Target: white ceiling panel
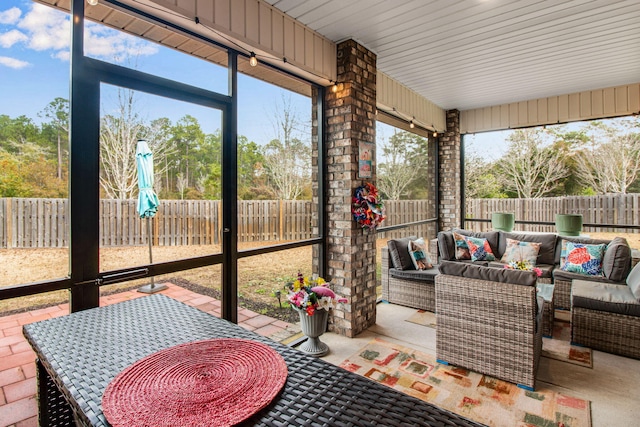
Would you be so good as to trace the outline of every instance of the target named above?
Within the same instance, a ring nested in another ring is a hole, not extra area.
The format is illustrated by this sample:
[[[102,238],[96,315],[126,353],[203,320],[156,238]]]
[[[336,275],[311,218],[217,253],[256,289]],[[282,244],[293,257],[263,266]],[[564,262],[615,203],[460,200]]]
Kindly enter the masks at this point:
[[[270,4],[335,42],[352,38],[377,54],[380,70],[445,109],[457,108],[461,110],[640,82],[640,0],[349,0],[265,0]]]

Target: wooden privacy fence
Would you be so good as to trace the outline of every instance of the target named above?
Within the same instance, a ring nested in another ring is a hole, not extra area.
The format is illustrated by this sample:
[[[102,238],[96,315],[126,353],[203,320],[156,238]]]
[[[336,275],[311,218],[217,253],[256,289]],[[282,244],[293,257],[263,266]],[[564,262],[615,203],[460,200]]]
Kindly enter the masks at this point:
[[[31,248],[68,247],[69,224],[68,199],[5,198],[0,200],[0,248]],[[216,200],[161,200],[158,212],[151,220],[153,245],[160,246],[219,244],[221,240],[221,202]],[[312,214],[310,201],[289,201],[268,200],[264,201],[238,201],[238,236],[240,242],[259,241],[298,240],[312,237]],[[100,246],[121,246],[144,245],[148,243],[145,219],[140,219],[136,211],[136,200],[120,200],[102,199],[100,205]]]
[[[428,219],[435,217],[435,202],[431,200],[423,199],[417,200],[384,200],[386,218],[380,227],[384,227],[405,224]],[[409,235],[413,235],[429,239],[435,237],[436,233],[436,222],[430,222],[416,225],[406,228],[378,233],[378,238],[387,239],[401,238]]]
[[[640,193],[609,195],[519,199],[471,199],[466,201],[466,218],[481,219],[491,219],[492,212],[503,212],[514,213],[516,221],[555,222],[555,214],[582,214],[584,224],[616,224],[640,226]],[[519,230],[546,232],[555,231],[555,225],[518,225]],[[639,229],[622,229],[598,227],[585,227],[585,230],[596,232],[615,232],[638,233]],[[472,229],[483,231],[491,229],[491,223],[471,222]]]
[[[472,199],[466,201],[466,218],[491,219],[491,212],[513,212],[517,221],[555,222],[555,213],[582,213],[584,223],[640,225],[640,194],[626,194],[583,197],[566,197],[531,199]],[[0,198],[0,248],[43,248],[68,246],[68,200],[62,199]],[[263,241],[290,241],[314,237],[313,203],[309,201],[243,200],[238,202],[238,238],[240,242]],[[221,234],[221,202],[209,200],[162,200],[157,214],[152,220],[153,245],[164,246],[219,244]],[[102,199],[100,209],[100,226],[101,246],[147,245],[146,223],[136,213],[136,200],[116,200]],[[387,219],[382,225],[391,226],[428,219],[434,216],[434,202],[430,200],[385,201]],[[413,234],[427,238],[435,237],[435,223],[426,223],[403,229],[380,233],[380,238],[395,238]],[[554,226],[522,225],[518,229],[532,231],[554,231]],[[472,229],[487,230],[491,227],[490,223],[472,222]],[[621,232],[616,229],[593,227],[585,230]],[[639,233],[638,229],[625,231]]]
[[[0,248],[43,248],[68,246],[68,200],[63,199],[0,198]],[[291,241],[314,237],[314,221],[312,215],[312,201],[243,200],[238,202],[238,238],[240,242],[265,241]],[[221,202],[213,200],[161,200],[158,212],[151,220],[153,245],[162,246],[217,244],[221,242]],[[102,199],[100,206],[100,243],[103,247],[147,245],[146,220],[140,219],[136,211],[136,200],[120,200]],[[384,225],[395,225],[430,218],[429,209],[433,210],[433,202],[426,200],[385,201],[387,216]],[[411,233],[426,236],[435,229],[435,224],[422,224],[411,229]],[[407,231],[399,230],[382,233],[381,237],[391,238],[404,236]]]

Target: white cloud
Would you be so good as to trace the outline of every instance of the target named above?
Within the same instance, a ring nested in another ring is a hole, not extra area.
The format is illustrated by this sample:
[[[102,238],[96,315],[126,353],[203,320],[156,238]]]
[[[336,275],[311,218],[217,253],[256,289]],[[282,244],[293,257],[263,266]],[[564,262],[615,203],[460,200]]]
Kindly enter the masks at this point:
[[[32,8],[18,24],[18,27],[24,30],[29,36],[28,47],[36,51],[69,49],[70,31],[70,21],[67,15],[59,12],[52,8],[34,3]]]
[[[21,69],[31,65],[27,62],[23,61],[13,58],[2,56],[0,56],[0,65],[15,69]]]
[[[85,42],[84,46],[86,54],[92,56],[113,61],[117,63],[135,61],[135,58],[142,56],[148,56],[156,54],[159,50],[157,46],[142,39],[95,24],[89,24],[85,29]]]
[[[10,48],[15,44],[21,42],[26,42],[29,38],[24,34],[18,30],[14,29],[4,33],[0,34],[0,46],[6,48]]]
[[[63,51],[59,51],[53,54],[52,57],[60,60],[66,62],[70,60],[70,52],[67,50]]]
[[[18,20],[20,17],[22,13],[20,9],[16,7],[12,7],[12,8],[5,11],[1,11],[0,14],[0,24],[15,24]]]
[[[70,39],[70,21],[68,15],[49,7],[34,3],[32,8],[17,25],[21,29],[26,33],[25,39],[22,40],[28,48],[38,51],[44,51],[49,50],[53,51],[52,57],[65,61],[69,61]],[[135,61],[136,57],[154,55],[160,50],[152,43],[106,27],[95,23],[87,22],[85,28],[85,37],[84,48],[87,55],[110,61],[119,62]]]

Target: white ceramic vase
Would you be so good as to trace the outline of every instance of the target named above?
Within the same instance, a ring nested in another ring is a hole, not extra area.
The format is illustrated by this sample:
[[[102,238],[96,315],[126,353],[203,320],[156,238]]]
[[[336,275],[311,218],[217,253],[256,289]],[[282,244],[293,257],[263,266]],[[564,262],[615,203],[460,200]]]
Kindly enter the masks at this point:
[[[301,328],[303,333],[308,339],[298,347],[298,349],[308,354],[319,357],[324,355],[328,352],[329,348],[326,344],[320,341],[319,338],[326,330],[328,318],[329,310],[320,309],[316,310],[313,315],[309,316],[306,311],[294,307],[299,313]]]

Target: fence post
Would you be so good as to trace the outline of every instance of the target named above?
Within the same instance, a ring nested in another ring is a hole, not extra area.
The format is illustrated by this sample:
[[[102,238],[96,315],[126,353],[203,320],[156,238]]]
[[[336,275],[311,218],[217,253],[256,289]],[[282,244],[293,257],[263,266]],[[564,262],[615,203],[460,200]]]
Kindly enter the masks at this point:
[[[279,220],[278,229],[279,229],[278,233],[279,241],[283,241],[283,221],[283,205],[282,200],[279,199],[278,202],[279,216]]]
[[[8,198],[6,204],[6,230],[7,248],[13,248],[13,208],[12,210],[13,204],[13,199]]]

